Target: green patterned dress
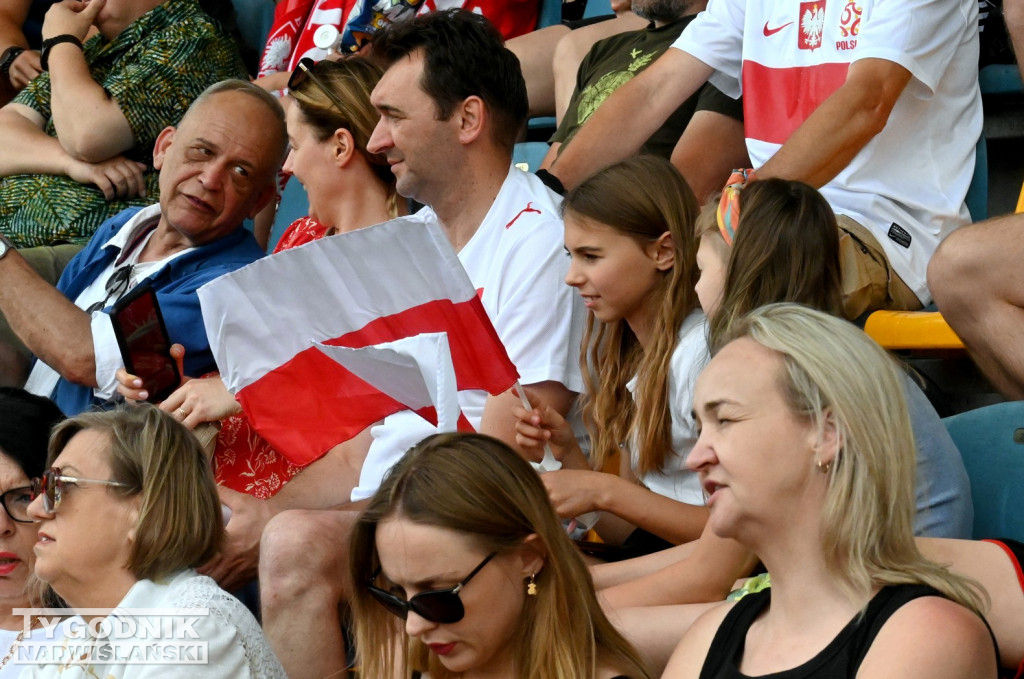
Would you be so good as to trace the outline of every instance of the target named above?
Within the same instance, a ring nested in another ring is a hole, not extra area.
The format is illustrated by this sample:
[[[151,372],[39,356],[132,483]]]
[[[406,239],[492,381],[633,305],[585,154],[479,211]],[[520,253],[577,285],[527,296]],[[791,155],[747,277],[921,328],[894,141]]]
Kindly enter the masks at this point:
[[[85,43],[84,53],[94,79],[117,101],[133,132],[136,145],[122,155],[146,165],[147,198],[107,201],[97,186],[80,184],[66,176],[33,174],[15,175],[0,180],[0,231],[21,247],[48,245],[58,240],[84,244],[104,220],[128,207],[150,204],[158,200],[158,174],[152,167],[152,151],[157,135],[167,126],[177,124],[192,101],[208,86],[226,78],[247,76],[236,45],[200,7],[197,0],[169,0],[138,19],[110,42],[99,34]],[[44,73],[25,88],[14,101],[36,110],[46,121],[45,131],[51,136],[57,136],[51,117],[50,74]]]

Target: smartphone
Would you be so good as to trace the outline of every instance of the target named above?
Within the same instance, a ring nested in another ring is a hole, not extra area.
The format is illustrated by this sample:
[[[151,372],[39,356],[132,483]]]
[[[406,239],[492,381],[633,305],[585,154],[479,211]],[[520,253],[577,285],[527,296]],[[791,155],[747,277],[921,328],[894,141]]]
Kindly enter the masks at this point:
[[[114,304],[110,314],[116,338],[125,367],[128,372],[137,376],[143,381],[143,387],[148,393],[148,401],[155,403],[162,401],[180,385],[181,377],[176,363],[169,353],[171,343],[160,311],[156,294],[150,283],[143,283],[132,290]]]

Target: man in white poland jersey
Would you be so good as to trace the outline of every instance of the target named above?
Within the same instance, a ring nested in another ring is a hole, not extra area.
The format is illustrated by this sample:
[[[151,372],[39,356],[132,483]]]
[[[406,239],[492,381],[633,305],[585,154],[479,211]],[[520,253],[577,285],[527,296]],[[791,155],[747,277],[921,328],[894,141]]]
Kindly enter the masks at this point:
[[[396,176],[398,193],[427,205],[414,218],[441,224],[531,397],[566,414],[583,386],[578,361],[585,312],[577,295],[563,282],[568,268],[557,196],[533,176],[511,166],[512,148],[528,112],[525,86],[516,57],[503,46],[499,33],[482,17],[461,9],[427,14],[383,30],[375,37],[374,52],[391,64],[370,98],[382,116],[368,144],[369,152],[385,154]],[[348,535],[358,503],[320,511],[287,511],[274,515],[263,532],[259,567],[264,629],[290,677],[321,677],[345,667],[338,606],[347,600],[351,585],[345,582]],[[353,504],[370,498],[384,475],[408,448],[436,430],[417,414],[404,410],[371,429],[372,440],[350,497]],[[519,400],[511,391],[494,397],[478,391],[462,391],[458,397],[464,414],[476,429],[516,446],[512,408]],[[315,482],[309,467],[288,484]],[[345,488],[344,473],[332,477],[336,488]]]
[[[926,281],[927,263],[943,237],[970,220],[964,201],[974,168],[974,150],[981,131],[982,113],[977,78],[978,41],[977,0],[712,0],[663,57],[612,95],[577,135],[577,141],[561,155],[550,171],[566,186],[572,186],[598,168],[633,153],[676,107],[707,79],[731,96],[743,96],[746,144],[758,178],[777,177],[800,180],[819,188],[839,216],[846,315],[854,317],[875,308],[915,309],[931,301]]]

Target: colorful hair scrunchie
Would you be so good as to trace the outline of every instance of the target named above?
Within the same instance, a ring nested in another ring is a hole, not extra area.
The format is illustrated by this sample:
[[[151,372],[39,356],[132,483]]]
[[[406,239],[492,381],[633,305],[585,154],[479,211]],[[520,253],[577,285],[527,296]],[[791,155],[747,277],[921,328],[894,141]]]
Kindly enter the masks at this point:
[[[747,183],[756,179],[754,169],[742,169],[733,171],[725,187],[722,192],[717,213],[717,222],[722,236],[727,245],[732,246],[739,223],[739,194]]]

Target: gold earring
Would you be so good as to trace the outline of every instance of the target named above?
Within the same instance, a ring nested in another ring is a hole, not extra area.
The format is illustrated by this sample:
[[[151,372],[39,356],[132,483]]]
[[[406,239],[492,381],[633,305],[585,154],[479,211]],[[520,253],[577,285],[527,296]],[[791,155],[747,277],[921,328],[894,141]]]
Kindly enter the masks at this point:
[[[816,460],[816,464],[820,472],[827,475],[830,471],[832,465],[831,461],[824,463],[820,460]]]
[[[529,577],[529,581],[527,585],[527,592],[528,596],[537,596],[537,587],[535,583],[535,574],[531,574]]]

